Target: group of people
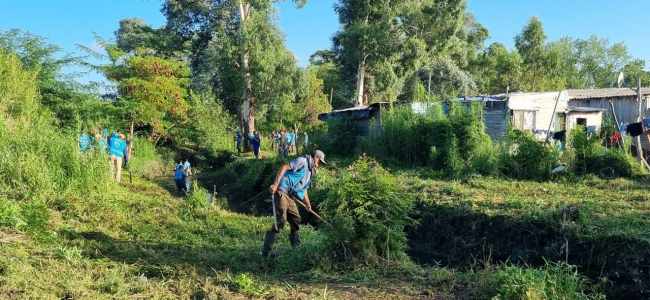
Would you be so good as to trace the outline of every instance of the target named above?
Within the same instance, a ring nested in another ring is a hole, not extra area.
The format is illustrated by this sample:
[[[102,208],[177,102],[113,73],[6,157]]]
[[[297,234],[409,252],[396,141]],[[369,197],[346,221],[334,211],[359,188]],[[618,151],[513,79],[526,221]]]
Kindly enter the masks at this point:
[[[271,134],[272,141],[271,146],[272,151],[275,145],[277,147],[278,155],[282,157],[285,157],[293,152],[298,153],[298,148],[296,144],[299,135],[296,129],[287,131],[285,129],[278,131],[273,131]],[[303,147],[303,151],[306,151],[307,146],[308,142],[308,136],[307,132],[303,132],[301,140]]]
[[[175,184],[177,188],[178,196],[182,196],[190,192],[190,180],[186,179],[193,174],[190,162],[186,159],[184,163],[181,159],[175,167],[174,180]]]
[[[298,153],[298,148],[296,144],[299,135],[297,131],[284,130],[274,131],[270,134],[271,141],[270,145],[272,151],[278,151],[278,156],[285,157],[293,152]],[[253,133],[249,134],[248,139],[249,144],[256,158],[259,158],[261,139],[259,134],[257,131],[253,131]],[[236,144],[236,148],[239,156],[243,150],[244,139],[241,133],[237,132],[234,138]],[[301,142],[303,146],[303,150],[306,151],[309,138],[307,132],[303,132]]]
[[[122,166],[128,166],[130,158],[130,154],[127,145],[127,141],[124,135],[118,130],[109,136],[107,126],[100,130],[98,124],[95,124],[95,128],[90,131],[90,135],[88,135],[86,129],[82,131],[78,138],[78,143],[81,155],[89,151],[94,151],[103,154],[108,154],[109,164],[113,179],[119,183],[121,180],[121,172]]]
[[[252,149],[257,159],[259,156],[261,141],[259,134],[257,131],[253,131],[253,133],[249,134],[248,139],[249,141],[249,145]],[[236,148],[238,152],[239,156],[243,150],[243,138],[242,134],[238,131],[234,139],[236,142]]]

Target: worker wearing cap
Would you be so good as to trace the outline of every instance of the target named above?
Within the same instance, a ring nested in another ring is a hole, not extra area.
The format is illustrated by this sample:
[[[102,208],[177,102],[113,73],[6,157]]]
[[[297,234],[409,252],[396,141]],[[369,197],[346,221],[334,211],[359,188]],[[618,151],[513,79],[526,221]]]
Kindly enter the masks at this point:
[[[262,254],[266,256],[278,257],[278,253],[272,249],[274,243],[277,235],[282,229],[288,221],[291,229],[289,236],[289,240],[292,246],[296,247],[300,246],[299,229],[301,218],[294,199],[304,200],[304,203],[308,211],[311,211],[311,206],[307,191],[313,175],[320,164],[326,164],[324,152],[317,150],[308,155],[305,155],[294,159],[289,163],[280,168],[273,183],[270,187],[270,191],[272,195],[274,218],[274,222],[272,228],[266,232]]]
[[[124,157],[124,153],[126,146],[126,142],[120,138],[119,133],[115,132],[111,136],[109,143],[109,156],[111,172],[112,173],[114,168],[116,168],[115,175],[113,176],[116,181],[120,183],[121,176],[122,160]]]

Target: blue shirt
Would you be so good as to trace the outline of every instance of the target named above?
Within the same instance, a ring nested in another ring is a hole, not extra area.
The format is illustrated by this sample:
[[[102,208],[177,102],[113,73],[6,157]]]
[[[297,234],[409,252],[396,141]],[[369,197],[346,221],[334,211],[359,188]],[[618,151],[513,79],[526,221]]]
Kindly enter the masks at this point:
[[[304,135],[303,138],[303,143],[306,144],[308,143],[308,135]]]
[[[112,155],[122,158],[124,157],[124,151],[126,147],[126,142],[117,136],[113,135],[110,139],[109,144],[109,154]]]
[[[251,143],[254,148],[259,148],[260,146],[260,140],[259,135],[255,135],[254,135],[252,140],[251,138]]]
[[[180,180],[184,178],[185,172],[182,168],[179,168],[175,171],[174,180]]]
[[[291,170],[285,172],[280,182],[278,189],[290,195],[294,195],[300,199],[304,199],[304,194],[309,186],[311,181],[312,173],[308,166],[309,163],[306,157],[297,157],[290,162]]]
[[[89,136],[84,134],[80,134],[79,137],[79,146],[81,151],[82,151],[86,150],[89,146],[91,141]]]
[[[243,138],[241,134],[237,134],[236,138],[234,139],[239,142],[243,141]]]
[[[190,165],[189,161],[187,161],[183,164],[183,168],[186,170],[189,170],[191,166]]]
[[[287,133],[288,141],[290,143],[295,142],[294,135],[294,134],[290,132],[291,133]]]
[[[101,151],[105,151],[107,149],[108,143],[105,138],[103,138],[99,140],[99,147]]]

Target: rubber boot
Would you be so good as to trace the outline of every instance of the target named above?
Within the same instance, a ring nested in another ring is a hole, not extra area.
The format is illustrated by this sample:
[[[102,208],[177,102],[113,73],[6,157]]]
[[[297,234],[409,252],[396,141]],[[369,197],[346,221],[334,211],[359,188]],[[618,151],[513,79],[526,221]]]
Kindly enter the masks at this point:
[[[291,246],[296,248],[301,246],[300,236],[299,235],[299,231],[294,231],[289,234],[289,239]]]
[[[264,244],[262,254],[264,256],[272,256],[270,257],[275,258],[280,255],[275,251],[272,248],[276,238],[277,233],[271,230],[269,230],[268,232],[267,230],[264,240]]]

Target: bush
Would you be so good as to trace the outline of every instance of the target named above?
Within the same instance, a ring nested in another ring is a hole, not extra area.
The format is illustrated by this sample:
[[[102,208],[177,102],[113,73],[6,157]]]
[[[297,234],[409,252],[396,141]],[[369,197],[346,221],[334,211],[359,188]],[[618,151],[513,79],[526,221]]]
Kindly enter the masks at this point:
[[[315,140],[315,142],[321,145],[321,150],[331,154],[336,154],[344,156],[350,156],[354,154],[357,149],[358,137],[356,120],[338,120],[332,119],[327,122],[327,134],[319,140]]]
[[[360,157],[331,186],[327,195],[327,199],[319,205],[323,215],[327,219],[331,220],[332,225],[324,228],[332,247],[338,250],[347,258],[365,258],[369,255],[377,255],[383,258],[404,259],[407,245],[406,235],[403,231],[404,227],[416,224],[409,216],[414,206],[414,199],[400,188],[395,177],[391,174],[372,158]]]
[[[486,133],[480,114],[483,108],[481,103],[473,103],[470,107],[466,107],[459,103],[454,102],[450,104],[448,115],[444,115],[440,104],[433,104],[425,114],[417,114],[409,107],[402,107],[382,113],[382,131],[372,131],[369,136],[361,139],[361,148],[363,152],[368,153],[376,157],[389,157],[412,166],[429,166],[444,171],[449,174],[456,174],[464,172],[477,172],[485,174],[490,174],[496,171],[499,155],[490,138]]]
[[[558,150],[552,147],[547,146],[540,142],[538,142],[532,134],[523,131],[515,130],[508,131],[508,143],[506,143],[506,148],[502,153],[502,159],[501,172],[507,176],[519,179],[530,179],[545,180],[550,179],[552,169],[558,166],[559,162],[560,154]]]
[[[604,176],[619,177],[617,176],[629,177],[643,172],[638,163],[629,151],[629,142],[618,148],[606,148],[601,145],[602,141],[596,133],[589,136],[583,126],[578,126],[572,130],[569,136],[570,146],[567,154],[571,169],[573,173],[582,175],[587,174],[594,174],[600,176]]]
[[[480,271],[475,277],[474,283],[476,296],[480,299],[532,299],[605,299],[605,297],[597,291],[597,287],[591,285],[589,280],[577,273],[577,267],[563,262],[547,263],[543,268],[524,268],[516,266],[503,266],[495,269],[489,267]]]
[[[164,176],[169,173],[173,172],[176,163],[174,159],[174,154],[165,148],[155,148],[152,142],[149,142],[146,138],[136,137],[133,142],[133,147],[134,151],[130,159],[129,170],[135,175],[142,176],[151,179],[157,177]]]

